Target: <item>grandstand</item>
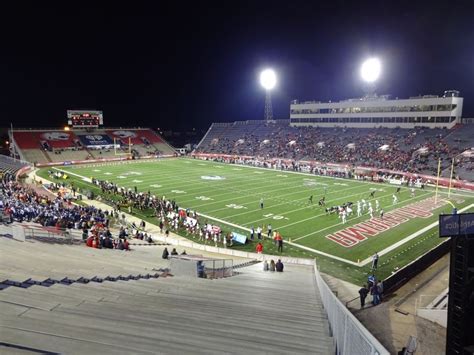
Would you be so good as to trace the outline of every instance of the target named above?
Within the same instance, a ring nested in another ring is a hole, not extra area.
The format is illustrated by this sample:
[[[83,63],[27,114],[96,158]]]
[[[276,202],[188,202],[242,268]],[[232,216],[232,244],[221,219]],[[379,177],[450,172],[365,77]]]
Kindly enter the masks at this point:
[[[43,352],[98,353],[207,353],[220,352],[255,353],[265,352],[330,354],[335,352],[334,342],[348,321],[348,334],[354,337],[352,344],[367,354],[386,354],[385,349],[352,318],[344,320],[349,314],[337,305],[328,303],[328,297],[335,299],[313,267],[287,264],[285,273],[262,273],[260,264],[240,268],[237,276],[213,281],[168,274],[165,270],[171,264],[166,260],[158,260],[154,251],[149,248],[136,246],[132,252],[93,249],[82,246],[53,244],[34,241],[21,245],[3,232],[0,241],[2,253],[0,279],[0,313],[2,317],[0,339],[3,349]],[[331,335],[326,310],[329,305],[330,317],[338,317],[337,334]],[[324,295],[322,300],[319,292],[320,286]]]
[[[28,162],[15,159],[9,157],[4,155],[0,155],[0,168],[3,173],[9,173],[13,175],[21,169],[30,165]]]
[[[436,175],[438,158],[440,158],[444,176],[448,176],[452,158],[456,161],[456,176],[463,180],[474,181],[472,158],[468,153],[474,145],[474,125],[457,125],[451,130],[436,128],[429,129],[425,128],[408,129],[396,128],[344,128],[300,127],[290,126],[289,120],[261,121],[244,121],[229,123],[213,123],[196,149],[194,154],[209,154],[256,157],[275,159],[290,159],[298,161],[314,161],[322,163],[330,163],[349,164],[353,166],[361,166],[432,175]]]
[[[151,129],[135,128],[119,129],[107,128],[92,128],[94,129],[52,130],[15,130],[10,133],[10,137],[12,153],[23,160],[33,163],[39,166],[46,164],[60,164],[66,162],[77,162],[95,160],[122,159],[130,152],[136,158],[151,156],[175,156],[175,150],[161,137]]]

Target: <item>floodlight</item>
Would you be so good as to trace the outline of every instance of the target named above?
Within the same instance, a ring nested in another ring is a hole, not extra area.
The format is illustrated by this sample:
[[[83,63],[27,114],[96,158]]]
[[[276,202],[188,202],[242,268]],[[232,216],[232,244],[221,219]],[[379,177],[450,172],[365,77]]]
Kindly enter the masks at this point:
[[[271,69],[267,69],[263,71],[262,71],[260,75],[260,82],[263,88],[264,87],[266,90],[270,90],[274,88],[276,84],[276,76],[275,72]]]
[[[380,75],[381,69],[381,64],[378,58],[369,58],[362,64],[361,71],[360,71],[362,79],[367,82],[371,83],[377,80]]]

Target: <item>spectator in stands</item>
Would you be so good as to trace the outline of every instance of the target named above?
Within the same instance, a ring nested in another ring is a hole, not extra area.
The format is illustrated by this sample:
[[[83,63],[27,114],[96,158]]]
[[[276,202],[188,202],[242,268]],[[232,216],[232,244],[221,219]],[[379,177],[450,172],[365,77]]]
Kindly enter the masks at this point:
[[[177,248],[173,248],[171,254],[171,255],[176,256],[174,255],[178,255],[178,253],[176,249]]]
[[[446,130],[426,130],[422,128],[407,130],[381,128],[375,129],[299,127],[292,127],[285,123],[269,125],[263,123],[249,122],[242,125],[235,125],[229,130],[211,130],[204,141],[197,148],[196,153],[206,153],[265,157],[264,159],[246,158],[237,160],[241,163],[285,170],[301,171],[302,167],[298,161],[303,160],[310,160],[322,162],[341,163],[362,166],[370,166],[375,168],[436,174],[436,161],[441,157],[443,169],[448,168],[452,158],[458,156],[462,151],[458,144],[450,144],[451,140],[447,139],[451,132]],[[350,177],[350,172],[343,172],[333,171],[325,167],[317,167],[312,166],[309,171],[316,174],[332,175],[342,177]],[[293,160],[289,163],[276,163],[272,158],[284,158]],[[472,147],[467,140],[465,149]],[[423,153],[419,152],[420,148],[424,148]],[[222,160],[231,158],[213,158]]]
[[[380,302],[382,301],[383,293],[384,293],[384,289],[383,280],[382,280],[380,281],[379,281],[377,285],[378,289],[378,291]]]
[[[165,247],[162,254],[162,258],[164,259],[168,259],[169,255],[169,253],[167,247]]]
[[[276,269],[276,265],[273,259],[271,259],[270,264],[270,271],[274,272]]]
[[[268,260],[264,260],[263,265],[263,271],[268,271],[269,269],[269,265],[267,261]]]
[[[372,299],[372,303],[374,306],[379,304],[380,302],[380,292],[377,281],[376,280],[370,291],[371,294],[373,298]]]
[[[360,298],[361,308],[364,308],[365,304],[365,301],[369,292],[369,288],[368,290],[367,285],[364,284],[360,290],[359,291]]]
[[[205,278],[205,266],[202,260],[199,260],[197,263],[197,273],[199,278]]]
[[[281,262],[281,258],[280,260],[279,258],[275,266],[276,267],[276,271],[279,272],[283,272],[284,266],[285,265]]]

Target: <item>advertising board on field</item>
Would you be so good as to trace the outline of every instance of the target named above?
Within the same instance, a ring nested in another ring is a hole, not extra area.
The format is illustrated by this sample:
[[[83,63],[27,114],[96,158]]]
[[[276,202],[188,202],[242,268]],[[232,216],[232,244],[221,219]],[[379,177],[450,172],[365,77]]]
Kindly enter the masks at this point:
[[[442,237],[463,236],[470,235],[474,235],[474,213],[465,213],[461,214],[439,215],[439,236]]]

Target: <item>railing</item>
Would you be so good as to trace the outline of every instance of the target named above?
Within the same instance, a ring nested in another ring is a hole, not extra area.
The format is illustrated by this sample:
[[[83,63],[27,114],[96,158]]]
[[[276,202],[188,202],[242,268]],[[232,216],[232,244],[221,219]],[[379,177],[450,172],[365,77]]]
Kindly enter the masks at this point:
[[[67,229],[62,229],[54,230],[43,228],[32,227],[28,227],[22,226],[23,231],[25,239],[32,239],[44,242],[58,243],[63,244],[67,244],[82,243],[82,235],[80,231],[75,231]]]
[[[203,260],[204,267],[204,271],[206,278],[211,279],[228,277],[233,276],[233,259],[214,259],[212,260]]]
[[[209,128],[206,133],[200,141],[196,147],[196,149],[198,149],[202,142],[205,141],[206,137],[208,136],[212,129],[214,125],[214,124],[213,122]]]
[[[333,293],[320,274],[315,261],[314,265],[315,277],[324,307],[327,314],[336,348],[336,354],[367,355],[371,354],[378,355],[388,355],[389,353],[383,346],[356,318]]]

